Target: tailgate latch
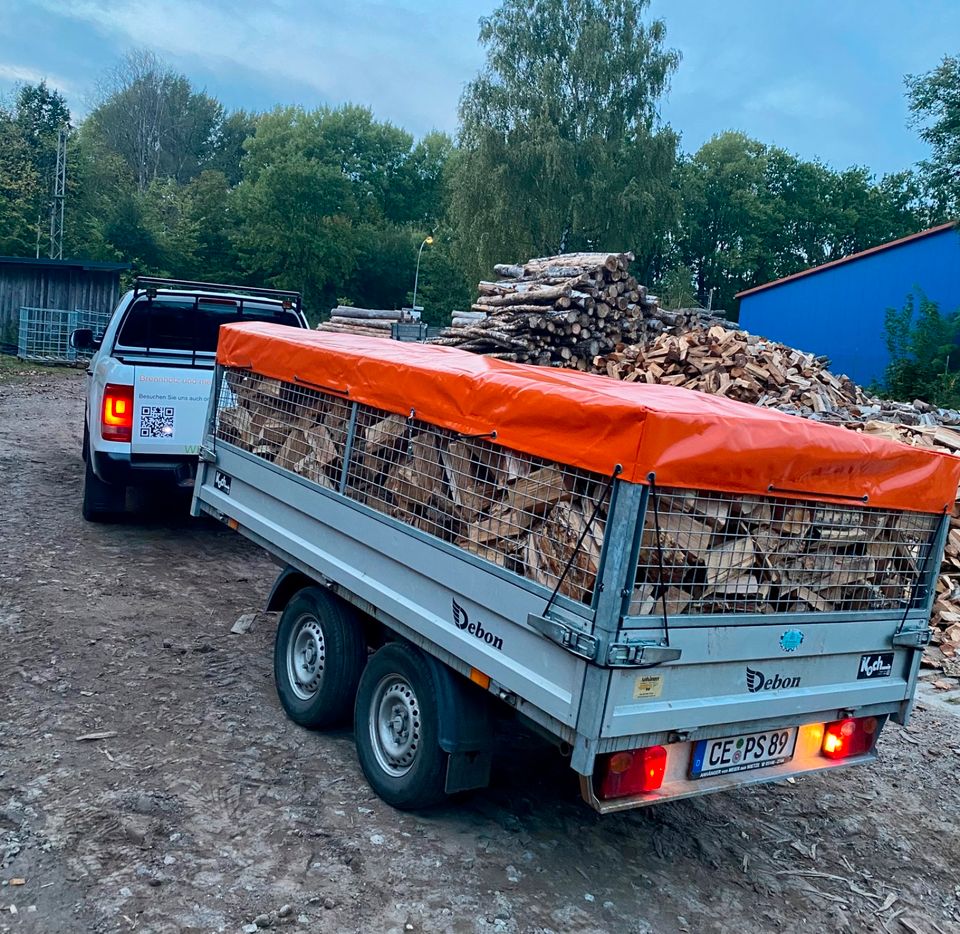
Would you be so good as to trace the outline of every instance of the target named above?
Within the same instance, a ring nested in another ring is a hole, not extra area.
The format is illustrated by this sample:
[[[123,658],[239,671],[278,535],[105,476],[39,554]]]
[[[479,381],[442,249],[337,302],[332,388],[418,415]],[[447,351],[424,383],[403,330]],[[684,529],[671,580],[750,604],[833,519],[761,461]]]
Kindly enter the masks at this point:
[[[556,620],[534,614],[528,614],[527,621],[528,625],[549,639],[576,655],[591,661],[596,661],[598,640],[594,637]]]
[[[205,446],[200,446],[199,451],[199,459],[201,462],[215,464],[217,461],[217,457],[215,452]]]
[[[648,666],[678,660],[682,653],[680,649],[668,647],[658,643],[641,642],[625,643],[611,643],[608,652],[606,665],[612,667]]]
[[[925,627],[922,629],[902,631],[894,634],[891,641],[893,646],[905,646],[920,649],[925,647],[931,643],[931,633],[929,627]]]

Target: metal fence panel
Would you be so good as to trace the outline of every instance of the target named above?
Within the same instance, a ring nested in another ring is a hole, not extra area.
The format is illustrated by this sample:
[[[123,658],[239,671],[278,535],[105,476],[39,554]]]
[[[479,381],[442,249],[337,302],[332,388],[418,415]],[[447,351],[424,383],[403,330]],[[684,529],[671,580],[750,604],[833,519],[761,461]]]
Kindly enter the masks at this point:
[[[93,329],[95,337],[101,337],[110,319],[110,314],[80,309],[71,311],[59,309],[20,307],[17,356],[22,360],[49,363],[73,363],[92,356],[92,351],[78,351],[70,346],[69,336],[76,328],[87,327]]]

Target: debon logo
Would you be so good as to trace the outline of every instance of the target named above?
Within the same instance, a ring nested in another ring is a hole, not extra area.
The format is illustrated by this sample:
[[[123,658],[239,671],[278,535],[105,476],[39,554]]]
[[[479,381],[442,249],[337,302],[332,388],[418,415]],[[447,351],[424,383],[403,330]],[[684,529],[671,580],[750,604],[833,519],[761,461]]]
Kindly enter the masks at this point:
[[[746,667],[746,678],[748,690],[752,693],[758,692],[762,689],[764,682],[764,677],[762,673],[756,670]]]
[[[746,667],[746,680],[748,691],[752,693],[756,693],[762,690],[776,690],[782,688],[796,688],[800,686],[801,681],[800,677],[783,677],[776,672],[772,678],[766,678],[761,671]]]
[[[466,632],[488,645],[498,650],[503,650],[503,639],[497,635],[484,628],[481,622],[471,622],[466,610],[452,598],[452,613],[453,621],[457,628]]]

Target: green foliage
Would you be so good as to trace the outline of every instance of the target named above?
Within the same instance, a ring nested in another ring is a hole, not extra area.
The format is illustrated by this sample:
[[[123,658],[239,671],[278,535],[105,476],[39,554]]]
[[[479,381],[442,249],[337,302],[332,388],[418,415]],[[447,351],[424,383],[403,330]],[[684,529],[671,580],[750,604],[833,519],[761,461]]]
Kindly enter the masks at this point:
[[[921,138],[931,146],[931,158],[920,165],[933,205],[933,220],[948,220],[960,214],[960,55],[945,56],[937,67],[923,74],[908,76],[906,80],[908,100],[914,126],[918,128]]]
[[[688,266],[680,265],[671,268],[659,279],[654,287],[661,306],[666,309],[677,309],[699,307],[694,282],[694,273]]]
[[[910,173],[886,176],[878,183],[860,166],[837,172],[818,161],[806,161],[779,148],[766,145],[741,133],[727,132],[707,141],[696,154],[681,161],[676,176],[682,214],[668,263],[688,265],[695,273],[697,298],[705,305],[713,292],[713,308],[733,310],[736,292],[920,230],[924,221],[917,211],[918,185]]]
[[[936,303],[930,301],[921,293],[918,300],[911,294],[902,309],[887,309],[885,323],[885,337],[890,357],[882,388],[889,397],[906,401],[917,399],[939,406],[960,409],[960,310],[943,315]]]
[[[460,152],[452,178],[451,207],[463,264],[471,281],[488,274],[493,264],[540,254],[587,249],[623,249],[627,243],[637,248],[642,267],[659,247],[672,206],[670,180],[678,140],[670,129],[658,127],[657,103],[680,56],[664,48],[665,28],[661,21],[642,22],[649,0],[505,0],[492,15],[481,20],[480,41],[487,51],[486,66],[464,93],[460,107]]]

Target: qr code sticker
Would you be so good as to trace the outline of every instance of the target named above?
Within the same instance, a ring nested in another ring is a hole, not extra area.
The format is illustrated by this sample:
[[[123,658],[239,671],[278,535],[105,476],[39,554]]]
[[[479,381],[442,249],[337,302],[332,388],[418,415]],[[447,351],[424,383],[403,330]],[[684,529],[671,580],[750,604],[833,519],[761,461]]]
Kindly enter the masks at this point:
[[[140,431],[140,438],[172,438],[174,434],[174,426],[175,411],[174,407],[154,406],[141,406]]]

